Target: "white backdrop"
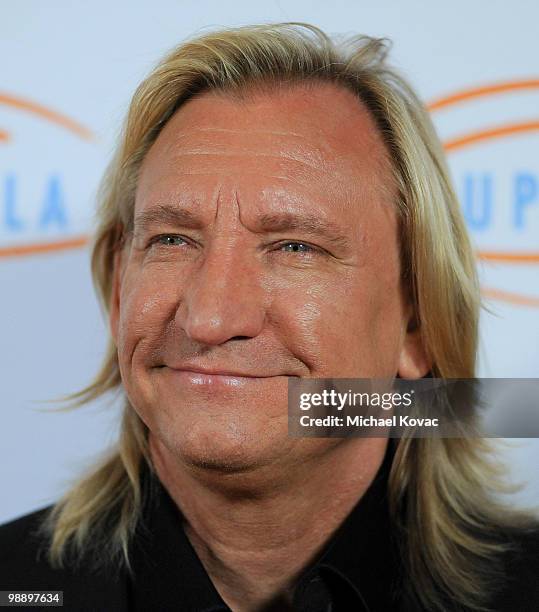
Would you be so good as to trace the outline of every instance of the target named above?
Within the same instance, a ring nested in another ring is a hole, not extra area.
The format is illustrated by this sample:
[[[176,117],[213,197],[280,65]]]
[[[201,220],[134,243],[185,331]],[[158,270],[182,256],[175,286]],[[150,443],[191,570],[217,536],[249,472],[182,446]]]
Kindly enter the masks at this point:
[[[135,87],[165,52],[189,35],[216,27],[271,21],[307,21],[331,33],[364,33],[393,39],[392,60],[430,105],[434,121],[446,146],[455,183],[478,252],[484,295],[491,312],[482,315],[481,375],[491,377],[539,377],[539,41],[539,3],[533,1],[482,0],[427,3],[420,0],[367,2],[362,0],[245,2],[155,0],[151,2],[58,0],[51,2],[21,0],[0,5],[0,278],[2,289],[0,308],[1,437],[0,446],[0,522],[54,501],[76,475],[115,439],[119,403],[101,403],[70,413],[50,413],[40,401],[80,389],[89,382],[101,362],[107,331],[92,289],[85,238],[90,228],[97,182],[110,156],[121,121]],[[539,504],[538,440],[518,440],[507,454],[516,480],[530,483],[517,497],[523,503]]]

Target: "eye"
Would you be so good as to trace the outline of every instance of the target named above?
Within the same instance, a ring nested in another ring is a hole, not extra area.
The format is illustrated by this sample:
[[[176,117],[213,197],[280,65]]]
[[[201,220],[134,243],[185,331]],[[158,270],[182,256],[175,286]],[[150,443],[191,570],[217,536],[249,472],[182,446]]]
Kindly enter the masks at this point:
[[[163,234],[164,235],[159,235],[152,238],[149,243],[149,246],[155,245],[160,246],[181,246],[189,244],[182,236],[177,235]]]
[[[293,253],[319,254],[321,253],[320,249],[311,245],[310,244],[296,241],[288,241],[277,246],[278,250],[283,250],[284,252]]]

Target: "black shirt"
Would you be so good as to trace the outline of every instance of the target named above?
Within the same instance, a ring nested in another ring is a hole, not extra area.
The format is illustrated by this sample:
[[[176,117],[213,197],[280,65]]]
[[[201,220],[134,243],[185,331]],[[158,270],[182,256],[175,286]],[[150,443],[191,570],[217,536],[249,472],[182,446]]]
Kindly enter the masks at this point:
[[[331,540],[319,558],[304,571],[294,590],[293,607],[296,612],[366,612],[395,610],[398,596],[396,548],[390,539],[388,508],[386,496],[388,475],[392,457],[389,451],[373,482]],[[183,530],[181,514],[167,492],[155,477],[150,477],[152,493],[148,497],[153,501],[145,513],[147,520],[146,529],[136,538],[137,544],[132,555],[134,579],[130,581],[130,608],[135,612],[144,612],[150,610],[193,612],[229,612],[230,608],[222,600]]]

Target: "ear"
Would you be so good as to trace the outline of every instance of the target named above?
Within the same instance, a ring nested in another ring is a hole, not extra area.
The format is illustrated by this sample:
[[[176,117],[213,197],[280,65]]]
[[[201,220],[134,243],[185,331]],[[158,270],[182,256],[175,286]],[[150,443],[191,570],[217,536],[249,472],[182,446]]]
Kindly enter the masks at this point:
[[[432,360],[428,355],[425,347],[420,325],[417,323],[415,315],[412,313],[408,320],[407,327],[404,336],[399,359],[398,374],[401,378],[408,379],[416,379],[424,377],[432,368]]]
[[[113,271],[111,293],[109,307],[109,319],[110,331],[116,345],[118,344],[118,331],[120,307],[120,303],[121,283],[123,268],[122,269],[124,256],[122,247],[120,246],[115,251],[113,259]]]

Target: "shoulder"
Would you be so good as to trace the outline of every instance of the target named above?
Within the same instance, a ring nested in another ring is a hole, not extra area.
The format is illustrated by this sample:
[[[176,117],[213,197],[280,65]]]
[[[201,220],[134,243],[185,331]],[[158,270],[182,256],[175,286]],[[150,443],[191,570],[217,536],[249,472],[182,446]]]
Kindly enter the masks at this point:
[[[539,558],[539,527],[534,529],[514,531],[508,538],[509,548],[505,555],[503,568],[504,572],[504,583],[500,590],[494,595],[492,603],[492,609],[502,612],[508,611],[515,612],[539,609]]]
[[[0,575],[3,586],[7,582],[16,582],[41,565],[46,566],[39,559],[42,553],[41,549],[46,545],[43,537],[39,535],[39,528],[51,507],[47,507],[28,514],[4,524],[0,525]]]
[[[64,608],[68,610],[78,610],[85,611],[106,609],[125,610],[127,603],[127,583],[112,573],[95,573],[88,567],[67,565],[60,568],[51,566],[47,554],[48,539],[44,536],[41,527],[52,506],[48,506],[0,526],[0,590],[55,590],[64,592]]]

